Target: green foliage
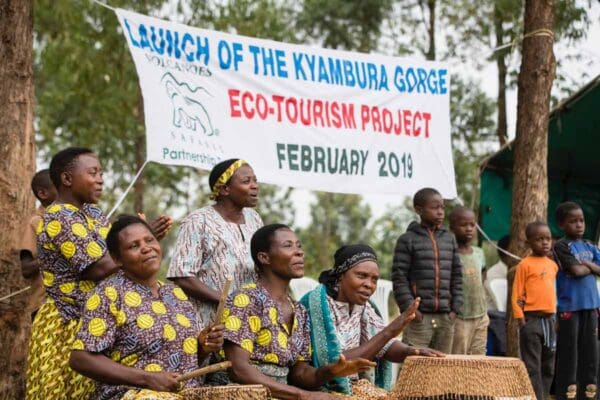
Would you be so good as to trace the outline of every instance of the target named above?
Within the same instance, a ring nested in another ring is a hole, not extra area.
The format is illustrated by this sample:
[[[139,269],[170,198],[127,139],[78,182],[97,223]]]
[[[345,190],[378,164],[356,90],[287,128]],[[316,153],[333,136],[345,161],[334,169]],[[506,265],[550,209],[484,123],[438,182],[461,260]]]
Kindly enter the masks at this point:
[[[295,11],[285,2],[273,0],[232,0],[225,2],[218,1],[192,0],[189,7],[195,11],[188,23],[192,25],[248,36],[286,42],[297,42],[296,31],[293,25],[295,18]]]
[[[287,188],[283,189],[273,185],[261,183],[260,186],[259,202],[257,208],[258,213],[260,214],[265,224],[278,223],[282,223],[293,227],[295,216],[295,212],[291,197],[293,192],[292,188]]]
[[[390,29],[393,33],[389,40],[393,49],[393,55],[413,55],[417,54],[430,58],[436,58],[431,56],[430,41],[430,12],[431,8],[438,10],[440,0],[402,0],[394,2],[393,12],[389,22]],[[433,20],[437,23],[437,18]]]
[[[509,57],[513,49],[511,46],[493,53],[491,50],[503,44],[511,44],[522,33],[522,13],[523,4],[521,0],[496,0],[492,2],[484,0],[459,0],[451,2],[442,2],[441,8],[444,19],[449,28],[445,38],[448,49],[446,57],[457,58],[466,63],[473,64],[480,67],[489,62],[494,61],[496,57],[504,58]]]
[[[38,146],[46,159],[62,148],[73,145],[90,147],[98,153],[106,173],[103,205],[106,210],[115,202],[120,190],[124,190],[137,171],[136,152],[141,152],[141,160],[145,159],[145,144],[142,100],[134,65],[114,12],[88,1],[75,2],[67,0],[52,1],[46,0],[35,0],[34,29],[35,34],[34,59],[36,102],[36,125]],[[183,192],[178,183],[188,172],[183,168],[149,165],[144,172],[147,187],[160,187],[167,188],[159,202],[167,206],[176,205]],[[163,0],[121,1],[111,1],[112,6],[125,8],[148,14],[156,15],[163,4]],[[131,211],[131,194],[119,212]]]
[[[452,146],[458,195],[464,202],[466,206],[471,207],[476,210],[478,206],[479,184],[479,164],[489,148],[489,143],[495,140],[495,124],[493,117],[496,103],[483,91],[478,83],[471,80],[463,80],[457,76],[453,76],[451,91],[451,122]]]
[[[398,237],[405,232],[408,225],[411,221],[416,219],[416,216],[412,210],[412,198],[406,197],[402,203],[395,206],[389,207],[387,211],[372,223],[372,239],[369,244],[375,249],[378,257],[378,263],[380,267],[380,278],[391,280],[391,270],[394,250]]]
[[[302,9],[298,16],[297,25],[307,38],[318,41],[323,47],[355,51],[368,52],[376,47],[380,36],[382,23],[386,18],[392,7],[392,0],[384,0],[352,1],[340,0],[303,0]]]
[[[372,236],[372,232],[368,225],[372,215],[370,206],[363,201],[361,196],[357,195],[338,194],[317,192],[315,202],[312,203],[310,208],[311,222],[307,227],[296,230],[303,244],[305,252],[305,266],[307,275],[318,276],[319,272],[332,266],[333,255],[337,248],[344,244],[359,243],[369,244]]]

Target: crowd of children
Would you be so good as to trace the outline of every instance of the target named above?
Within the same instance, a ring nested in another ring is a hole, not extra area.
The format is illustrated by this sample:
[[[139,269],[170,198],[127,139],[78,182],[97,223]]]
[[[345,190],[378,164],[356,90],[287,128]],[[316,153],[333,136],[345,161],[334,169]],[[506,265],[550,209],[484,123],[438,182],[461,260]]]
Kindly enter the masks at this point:
[[[510,302],[513,314],[519,325],[520,355],[527,369],[537,398],[547,399],[554,381],[556,399],[596,399],[598,372],[598,310],[600,302],[596,279],[600,274],[600,249],[583,238],[585,223],[582,207],[572,201],[559,204],[555,218],[565,236],[554,243],[547,223],[535,221],[528,224],[525,233],[527,244],[531,251],[516,267]],[[501,262],[486,271],[484,250],[472,244],[476,234],[476,214],[466,207],[457,207],[449,215],[449,230],[442,226],[446,217],[443,196],[434,189],[424,188],[414,195],[413,206],[420,219],[411,223],[406,232],[398,238],[394,252],[392,275],[394,297],[402,313],[414,311],[414,319],[404,330],[402,340],[408,345],[424,349],[431,348],[447,354],[485,355],[488,335],[490,299],[486,294],[483,275],[506,275],[509,260],[502,256]],[[50,297],[34,323],[34,335],[51,335],[46,330],[79,318],[80,309],[68,308],[77,301],[69,301],[78,289],[83,297],[86,290],[83,278],[100,281],[92,276],[86,277],[83,272],[73,290],[60,275],[62,270],[56,268],[78,260],[74,255],[79,245],[84,246],[87,252],[82,264],[100,267],[104,261],[107,268],[95,268],[108,273],[115,269],[106,252],[106,237],[109,225],[100,212],[86,207],[97,200],[102,181],[96,156],[87,149],[71,151],[58,154],[67,160],[59,166],[60,157],[55,157],[51,168],[57,176],[52,177],[48,170],[37,172],[32,181],[32,190],[42,206],[25,227],[20,253],[23,275],[30,280],[33,291],[28,311],[35,317],[45,295],[42,280]],[[55,247],[60,260],[45,260]],[[253,195],[248,198],[255,202],[256,183],[249,182]],[[38,385],[49,381],[42,376],[38,380],[28,379]],[[230,175],[245,165],[236,161]],[[79,327],[74,324],[62,330],[75,332]],[[70,219],[61,225],[55,223],[60,217]],[[56,346],[64,345],[62,338],[56,338]],[[507,238],[497,245],[506,249]],[[38,249],[48,250],[40,259]],[[58,308],[59,313],[49,312],[48,307]],[[61,363],[65,363],[63,355],[57,354]],[[69,342],[73,342],[74,334],[69,333]],[[71,221],[80,212],[80,220]],[[40,263],[46,262],[46,268],[40,269]],[[225,172],[232,168],[225,165]],[[90,165],[83,165],[86,159]]]
[[[521,260],[516,267],[511,299],[512,312],[519,325],[520,356],[527,368],[537,399],[549,398],[552,384],[557,399],[596,399],[598,373],[598,311],[600,300],[596,280],[600,273],[600,249],[584,239],[585,223],[582,207],[573,202],[564,202],[556,208],[556,220],[564,235],[554,245],[549,226],[543,222],[535,221],[527,225],[525,235],[530,254]],[[422,301],[415,319],[405,331],[403,339],[406,343],[433,348],[447,353],[481,355],[485,354],[488,334],[488,301],[482,278],[485,262],[482,249],[471,244],[475,234],[476,225],[474,211],[464,207],[455,208],[449,216],[450,232],[441,226],[445,216],[443,201],[439,193],[433,189],[426,188],[419,191],[414,197],[414,207],[421,221],[409,224],[407,232],[399,237],[395,250],[392,275],[395,298],[402,312],[414,298],[421,297]],[[501,253],[501,261],[488,273],[506,277],[508,258]],[[508,246],[508,237],[498,244],[503,251]]]

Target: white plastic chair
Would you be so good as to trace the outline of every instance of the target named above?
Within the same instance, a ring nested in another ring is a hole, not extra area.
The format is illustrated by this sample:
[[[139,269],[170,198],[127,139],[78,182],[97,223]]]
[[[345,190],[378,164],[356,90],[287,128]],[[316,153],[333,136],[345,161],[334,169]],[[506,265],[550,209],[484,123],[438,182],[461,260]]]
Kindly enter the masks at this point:
[[[311,278],[307,277],[296,279],[292,279],[290,282],[290,287],[292,296],[295,300],[299,300],[307,293],[316,287],[319,283],[315,280]]]
[[[377,287],[375,293],[371,296],[371,300],[375,303],[381,314],[383,320],[386,325],[389,323],[389,297],[393,291],[393,285],[391,281],[383,279],[379,279]],[[399,372],[399,365],[396,363],[392,363],[392,382],[396,382]],[[402,338],[400,336],[398,339]]]
[[[494,302],[498,311],[502,312],[506,312],[507,298],[507,280],[499,278],[489,281],[489,286],[492,292]]]
[[[391,281],[383,279],[380,279],[377,284],[377,288],[375,292],[371,297],[371,301],[376,305],[381,314],[383,320],[386,325],[389,321],[389,307],[388,302],[390,294],[393,290],[393,286]]]

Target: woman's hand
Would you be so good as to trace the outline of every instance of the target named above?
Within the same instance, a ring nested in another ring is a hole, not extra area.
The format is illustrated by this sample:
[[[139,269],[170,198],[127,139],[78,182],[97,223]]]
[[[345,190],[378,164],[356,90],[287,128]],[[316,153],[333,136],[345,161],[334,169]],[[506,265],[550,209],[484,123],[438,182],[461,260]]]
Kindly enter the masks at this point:
[[[216,324],[218,325],[213,325],[206,328],[201,331],[198,336],[198,341],[200,345],[203,352],[208,353],[219,351],[222,347],[224,342],[224,325],[220,324]]]
[[[169,232],[173,225],[173,220],[170,216],[160,215],[159,217],[149,223],[151,229],[157,240],[162,240]],[[145,215],[141,213],[138,213],[138,216],[146,221]]]
[[[342,354],[336,364],[330,364],[330,373],[336,377],[341,377],[355,374],[357,373],[366,371],[371,368],[376,366],[376,363],[362,358],[358,358],[350,360],[346,360],[345,356]]]
[[[393,332],[394,336],[398,336],[403,330],[412,320],[416,318],[421,299],[418,296],[403,313],[395,319],[388,325]]]
[[[180,389],[180,385],[177,379],[179,376],[179,374],[168,372],[149,372],[147,378],[147,388],[153,390],[157,391],[170,392],[175,392]]]
[[[410,348],[411,351],[409,355],[419,356],[430,357],[445,357],[446,355],[447,354],[428,348]]]

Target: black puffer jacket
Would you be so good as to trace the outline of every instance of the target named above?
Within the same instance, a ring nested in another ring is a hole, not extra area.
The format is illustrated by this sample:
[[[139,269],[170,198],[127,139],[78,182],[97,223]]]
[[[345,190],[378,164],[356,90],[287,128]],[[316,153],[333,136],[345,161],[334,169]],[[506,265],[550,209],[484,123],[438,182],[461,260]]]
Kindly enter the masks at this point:
[[[458,312],[462,304],[462,270],[455,238],[450,232],[443,228],[433,231],[426,228],[417,222],[412,222],[409,226],[406,233],[400,236],[395,247],[392,271],[392,276],[394,295],[401,311],[405,310],[416,297],[421,297],[420,311],[426,313],[447,313],[451,311]]]

